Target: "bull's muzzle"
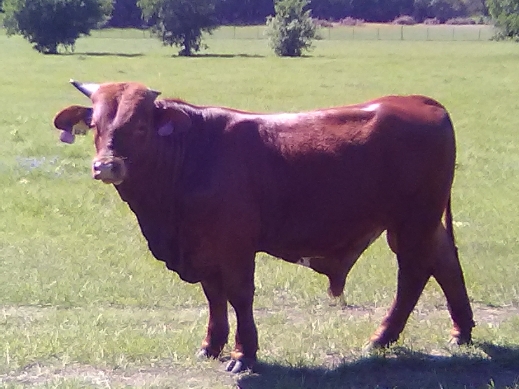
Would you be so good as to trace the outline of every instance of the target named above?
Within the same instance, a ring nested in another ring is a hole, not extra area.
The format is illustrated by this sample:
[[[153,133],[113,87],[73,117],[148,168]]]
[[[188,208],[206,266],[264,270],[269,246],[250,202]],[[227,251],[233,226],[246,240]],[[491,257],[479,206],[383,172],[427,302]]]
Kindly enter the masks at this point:
[[[106,159],[100,160],[94,160],[92,166],[92,174],[94,179],[99,180],[107,184],[112,184],[117,185],[123,182],[126,172],[123,160],[112,158],[107,160]]]

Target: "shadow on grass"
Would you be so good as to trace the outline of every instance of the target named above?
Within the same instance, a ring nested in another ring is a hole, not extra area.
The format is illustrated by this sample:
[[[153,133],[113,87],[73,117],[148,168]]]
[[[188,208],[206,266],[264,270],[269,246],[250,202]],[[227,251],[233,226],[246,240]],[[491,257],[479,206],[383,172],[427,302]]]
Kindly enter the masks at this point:
[[[264,55],[252,54],[192,54],[194,55],[182,57],[177,55],[173,57],[184,58],[265,58],[265,56]]]
[[[141,57],[145,55],[141,53],[123,53],[101,52],[73,52],[75,53],[70,53],[69,55],[79,56],[104,57],[123,57],[128,58]]]
[[[519,388],[519,346],[511,347],[496,346],[488,343],[482,343],[473,346],[485,353],[487,357],[458,355],[447,357],[434,356],[404,349],[398,349],[390,355],[364,358],[354,362],[345,362],[334,368],[313,367],[293,367],[259,362],[254,373],[238,378],[238,388],[243,389],[262,389],[267,388],[278,389],[320,389],[401,388],[499,388]]]

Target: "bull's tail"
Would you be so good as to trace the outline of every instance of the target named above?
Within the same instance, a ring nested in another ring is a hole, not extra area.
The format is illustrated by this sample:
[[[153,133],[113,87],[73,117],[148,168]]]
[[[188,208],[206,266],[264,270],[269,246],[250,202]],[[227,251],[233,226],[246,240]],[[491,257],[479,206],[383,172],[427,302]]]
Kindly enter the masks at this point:
[[[456,252],[456,256],[458,257],[458,251],[454,234],[453,224],[453,220],[451,206],[451,195],[449,195],[447,206],[445,212],[445,227],[447,231],[449,237],[454,247]]]

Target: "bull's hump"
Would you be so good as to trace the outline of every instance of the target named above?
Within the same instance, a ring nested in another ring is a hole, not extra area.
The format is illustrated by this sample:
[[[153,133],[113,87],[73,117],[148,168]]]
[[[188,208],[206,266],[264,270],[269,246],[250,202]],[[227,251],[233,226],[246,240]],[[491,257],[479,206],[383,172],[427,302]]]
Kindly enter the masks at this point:
[[[379,110],[381,104],[379,103],[374,103],[370,104],[360,108],[362,111],[369,112],[374,112],[378,110]]]

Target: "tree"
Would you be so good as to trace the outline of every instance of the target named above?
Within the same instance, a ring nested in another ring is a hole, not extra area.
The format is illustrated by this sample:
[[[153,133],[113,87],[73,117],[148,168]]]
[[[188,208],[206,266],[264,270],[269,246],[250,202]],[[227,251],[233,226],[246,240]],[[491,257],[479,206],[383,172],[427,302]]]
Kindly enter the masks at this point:
[[[463,0],[415,0],[415,9],[414,16],[419,20],[427,18],[437,18],[443,22],[449,19],[467,15],[467,7]]]
[[[89,35],[91,29],[95,28],[111,11],[111,1],[107,0],[5,0],[3,5],[5,12],[4,25],[7,29],[7,35],[14,35],[19,34],[33,44],[33,48],[42,53],[49,54],[57,54],[59,45],[68,48],[73,48],[77,39],[82,35]]]
[[[303,51],[311,49],[312,41],[317,37],[316,28],[310,15],[310,10],[305,11],[304,8],[309,4],[309,0],[277,0],[274,5],[275,11],[275,16],[269,16],[267,19],[267,34],[270,39],[270,44],[274,51],[279,56],[301,56]]]
[[[500,39],[510,38],[515,39],[519,39],[519,0],[487,0],[488,11],[493,20],[495,25],[500,30],[496,37]]]
[[[221,24],[263,24],[267,16],[272,14],[274,11],[273,0],[218,0],[215,5],[216,9],[216,13]]]
[[[484,0],[463,0],[464,3],[466,7],[468,15],[487,15],[488,17],[488,10]]]
[[[191,56],[194,52],[198,52],[203,47],[202,42],[202,33],[206,32],[210,33],[219,25],[216,17],[214,0],[139,0],[138,4],[141,8],[145,19],[150,25],[153,33],[166,45],[182,47],[178,55],[185,56]]]
[[[113,4],[113,8],[112,15],[108,23],[109,27],[125,28],[130,27],[141,28],[143,25],[141,10],[137,4],[137,0],[114,0]]]
[[[350,0],[352,11],[351,16],[370,21],[383,22],[392,21],[397,17],[403,15],[408,15],[412,13],[414,4],[412,0]]]

